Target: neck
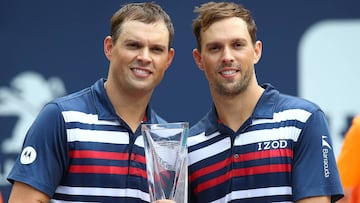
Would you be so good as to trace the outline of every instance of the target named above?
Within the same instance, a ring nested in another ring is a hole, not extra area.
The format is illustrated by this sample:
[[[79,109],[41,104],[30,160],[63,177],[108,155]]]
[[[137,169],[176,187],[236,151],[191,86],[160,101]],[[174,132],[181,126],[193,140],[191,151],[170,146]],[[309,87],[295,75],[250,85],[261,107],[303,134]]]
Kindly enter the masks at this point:
[[[113,88],[113,86],[105,83],[105,88],[108,96],[114,108],[116,113],[120,118],[126,122],[134,133],[141,123],[144,117],[146,112],[146,108],[150,100],[152,92],[144,94],[138,93],[137,94],[129,93],[124,92],[118,89]]]
[[[224,98],[224,96],[218,95],[213,94],[214,102],[217,112],[218,116],[222,123],[223,123],[234,131],[236,132],[243,124],[252,114],[255,108],[257,103],[261,96],[264,90],[262,87],[257,85],[253,87],[249,87],[246,91],[238,95]]]

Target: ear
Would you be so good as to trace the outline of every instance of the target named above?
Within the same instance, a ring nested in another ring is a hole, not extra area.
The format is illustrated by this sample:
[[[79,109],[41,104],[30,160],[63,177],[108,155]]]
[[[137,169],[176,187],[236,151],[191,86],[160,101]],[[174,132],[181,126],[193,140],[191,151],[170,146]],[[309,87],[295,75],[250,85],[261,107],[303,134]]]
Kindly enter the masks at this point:
[[[112,51],[113,45],[112,38],[111,36],[107,36],[104,40],[104,53],[107,59],[110,61],[112,57]]]
[[[167,66],[166,69],[169,68],[173,60],[175,52],[174,48],[170,48],[169,52],[168,53],[167,63],[166,66]]]
[[[255,45],[254,46],[254,64],[257,64],[259,61],[261,57],[262,53],[262,42],[260,41],[256,41]]]
[[[202,60],[200,51],[197,49],[193,49],[193,57],[195,62],[200,70],[204,70],[202,63]]]

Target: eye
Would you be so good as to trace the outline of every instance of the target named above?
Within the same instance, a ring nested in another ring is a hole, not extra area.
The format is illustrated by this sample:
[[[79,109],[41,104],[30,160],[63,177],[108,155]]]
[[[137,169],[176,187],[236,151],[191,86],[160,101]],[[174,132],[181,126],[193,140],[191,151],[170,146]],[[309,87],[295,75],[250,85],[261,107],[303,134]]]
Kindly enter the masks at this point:
[[[236,44],[235,42],[233,46],[238,49],[239,48],[243,47],[244,45],[244,44],[240,42],[236,42]]]
[[[126,47],[130,49],[137,49],[141,47],[141,45],[139,43],[135,42],[128,42],[130,43],[126,43]]]
[[[211,45],[213,46],[209,46],[208,49],[209,52],[216,52],[220,50],[220,47],[216,45]]]
[[[154,46],[156,47],[152,47],[151,49],[154,53],[158,53],[159,54],[164,52],[165,48],[160,46]]]
[[[239,49],[244,47],[248,45],[246,44],[248,44],[246,40],[240,40],[242,39],[238,40],[234,40],[232,44],[232,45],[234,48],[235,49]]]

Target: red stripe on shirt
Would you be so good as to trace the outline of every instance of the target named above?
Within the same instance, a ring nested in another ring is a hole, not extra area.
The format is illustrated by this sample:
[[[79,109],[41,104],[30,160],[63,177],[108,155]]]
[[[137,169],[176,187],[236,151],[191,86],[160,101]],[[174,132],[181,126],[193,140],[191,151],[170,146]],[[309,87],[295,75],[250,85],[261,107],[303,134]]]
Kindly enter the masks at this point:
[[[293,158],[293,151],[290,149],[275,149],[273,150],[265,150],[256,152],[252,152],[244,154],[241,154],[236,158],[233,156],[215,164],[205,167],[191,174],[189,178],[190,183],[203,176],[229,166],[232,162],[236,163],[254,160],[266,159],[270,158],[279,157],[286,157]],[[226,181],[231,177],[237,177],[253,175],[268,173],[285,172],[291,172],[291,164],[270,164],[266,165],[256,166],[238,169],[234,169],[222,175],[208,181],[201,183],[195,188],[195,192],[197,193],[222,183]]]
[[[200,177],[213,172],[229,165],[230,163],[231,165],[231,158],[228,158],[223,161],[220,162],[203,168],[191,174],[189,178],[190,182],[194,181],[195,180]]]
[[[127,168],[129,167],[108,166],[88,165],[71,165],[69,169],[69,172],[72,173],[76,173],[101,174],[111,174],[126,175],[129,173],[132,175],[136,175],[141,176],[145,178],[147,177],[146,171],[138,168],[133,167]]]
[[[242,162],[246,161],[263,159],[267,158],[280,157],[288,157],[292,158],[293,156],[293,151],[289,149],[282,149],[278,150],[268,150],[256,152],[253,152],[239,155],[238,159],[233,157],[233,156],[215,164],[205,167],[191,174],[189,178],[190,182],[191,182],[202,176],[213,172],[222,168],[226,167],[231,164],[231,160],[232,158],[234,162]]]
[[[239,157],[240,158],[234,158],[234,162],[240,162],[254,160],[264,159],[268,158],[281,157],[287,157],[292,158],[293,156],[293,151],[290,149],[274,149],[270,150],[264,150],[256,152],[252,152],[244,154],[240,154]]]
[[[129,158],[129,153],[128,153],[109,152],[90,150],[74,150],[70,151],[70,157],[73,158],[90,158],[97,159],[116,160],[128,160]],[[146,160],[144,156],[136,154],[132,154],[132,160],[135,160],[141,163],[144,163],[145,165]]]
[[[129,153],[125,153],[109,152],[100,151],[88,150],[74,150],[70,151],[70,157],[73,158],[93,158],[102,159],[121,160],[127,160],[129,156]]]
[[[270,164],[272,165],[267,165],[251,167],[239,169],[232,170],[231,172],[227,172],[226,174],[202,183],[198,185],[195,189],[195,193],[198,193],[210,188],[211,188],[224,182],[230,179],[230,178],[237,177],[255,175],[268,173],[285,172],[290,172],[291,170],[291,165],[289,164]]]

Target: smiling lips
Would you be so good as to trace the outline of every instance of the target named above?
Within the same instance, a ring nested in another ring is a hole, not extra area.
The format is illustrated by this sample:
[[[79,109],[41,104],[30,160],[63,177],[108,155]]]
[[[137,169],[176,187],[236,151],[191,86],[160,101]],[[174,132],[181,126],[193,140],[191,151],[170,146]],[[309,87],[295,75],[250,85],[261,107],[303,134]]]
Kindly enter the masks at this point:
[[[131,68],[132,72],[138,77],[142,77],[143,78],[147,77],[152,74],[152,71],[148,70],[149,69],[139,68]]]
[[[238,69],[230,68],[226,68],[222,69],[219,73],[223,76],[226,77],[230,77],[235,76],[238,71],[239,71]]]

